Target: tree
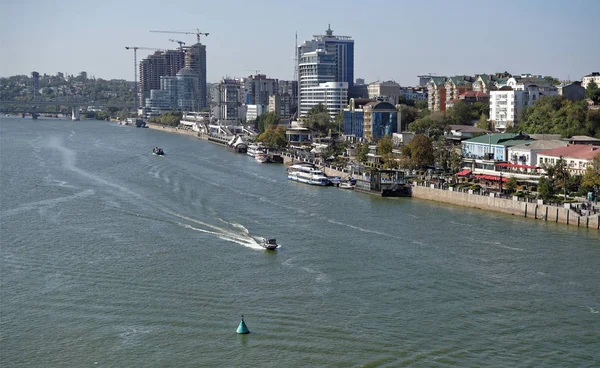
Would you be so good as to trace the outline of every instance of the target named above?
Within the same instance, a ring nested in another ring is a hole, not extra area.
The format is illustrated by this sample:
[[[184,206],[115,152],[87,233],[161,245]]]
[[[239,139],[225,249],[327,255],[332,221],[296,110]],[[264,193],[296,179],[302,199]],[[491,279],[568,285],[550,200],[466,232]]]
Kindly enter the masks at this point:
[[[546,200],[552,198],[554,194],[554,188],[550,181],[547,177],[541,177],[539,180],[538,188],[538,192],[541,197]]]
[[[437,112],[416,120],[409,125],[409,130],[414,132],[418,134],[424,134],[430,137],[436,137],[442,135],[446,126],[452,123],[452,119],[449,118],[449,116],[442,112]]]
[[[586,93],[586,98],[587,98],[591,99],[594,103],[595,104],[599,104],[600,102],[600,89],[593,79],[588,85],[587,84],[585,95]]]
[[[400,95],[398,100],[398,104],[400,104],[409,106],[414,107],[415,105],[415,101],[408,99],[407,98],[405,95]]]
[[[464,125],[472,125],[473,118],[472,113],[470,106],[463,101],[456,101],[452,107],[448,111],[451,118],[455,124]]]
[[[336,115],[335,121],[335,125],[339,134],[343,134],[344,132],[344,115],[342,110],[340,113]]]
[[[449,165],[452,171],[455,172],[459,171],[462,167],[462,159],[461,155],[456,149],[452,149],[450,153],[449,161]]]
[[[485,114],[481,114],[481,115],[478,122],[477,121],[476,127],[481,129],[488,130],[489,130],[489,123],[486,115]]]
[[[274,112],[268,112],[263,114],[262,114],[257,118],[256,123],[257,128],[260,132],[264,132],[270,127],[279,123],[280,117]]]
[[[428,108],[428,102],[423,100],[420,100],[415,102],[415,107],[420,110],[427,110]]]
[[[419,110],[415,107],[410,106],[406,105],[398,105],[398,119],[401,123],[401,130],[403,131],[414,121],[419,118]]]
[[[360,162],[365,162],[367,159],[367,154],[369,153],[369,149],[368,144],[359,144],[356,146],[355,153],[355,158]]]
[[[567,185],[570,175],[567,164],[566,159],[565,161],[561,155],[558,161],[554,167],[554,174],[557,180],[559,180],[562,184],[564,196],[565,200],[567,197]]]
[[[560,81],[558,79],[551,76],[545,76],[543,79],[549,84],[555,86],[560,85]]]
[[[378,154],[383,156],[383,155],[387,154],[392,153],[393,147],[392,137],[388,135],[387,135],[383,137],[377,142],[377,150]]]
[[[517,184],[517,179],[513,176],[511,176],[507,182],[506,181],[505,187],[508,191],[508,193],[512,193],[516,190],[518,183]]]
[[[420,169],[434,164],[435,159],[431,140],[423,134],[417,134],[407,145],[403,146],[402,154],[406,156],[404,162],[410,168],[415,168]]]
[[[307,114],[306,121],[307,127],[313,131],[318,135],[326,135],[331,126],[331,118],[327,109],[323,104],[318,104],[309,110]]]
[[[592,161],[587,167],[582,179],[581,185],[585,187],[590,191],[595,189],[596,191],[600,191],[600,153],[594,157]]]
[[[270,125],[265,132],[264,132],[258,136],[257,141],[262,142],[269,148],[276,149],[280,149],[286,147],[288,143],[285,136],[286,129],[282,126]]]

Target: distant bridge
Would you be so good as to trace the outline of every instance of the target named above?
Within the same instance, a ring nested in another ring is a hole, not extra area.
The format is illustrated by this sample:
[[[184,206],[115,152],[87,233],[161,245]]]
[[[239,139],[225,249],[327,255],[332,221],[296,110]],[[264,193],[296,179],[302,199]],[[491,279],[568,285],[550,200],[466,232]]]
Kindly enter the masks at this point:
[[[4,100],[0,102],[0,111],[4,112],[19,113],[30,113],[34,119],[41,113],[47,113],[50,111],[47,111],[49,106],[64,107],[69,107],[72,111],[72,120],[80,120],[80,113],[79,108],[83,106],[95,106],[109,108],[135,108],[135,104],[120,103],[101,101],[69,100],[36,101]],[[60,111],[54,112],[59,113]]]

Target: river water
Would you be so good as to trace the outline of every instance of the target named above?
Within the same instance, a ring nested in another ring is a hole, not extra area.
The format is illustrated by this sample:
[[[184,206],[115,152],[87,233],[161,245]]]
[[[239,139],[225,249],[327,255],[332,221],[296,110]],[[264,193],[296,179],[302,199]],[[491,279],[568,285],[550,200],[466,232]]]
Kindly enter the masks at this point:
[[[0,366],[7,367],[201,367],[390,367],[413,366],[440,367],[587,367],[600,366],[600,236],[597,230],[582,229],[413,199],[385,199],[330,187],[323,188],[287,181],[283,165],[258,164],[251,158],[195,138],[146,129],[136,129],[105,122],[6,118],[0,119],[0,209],[1,275]],[[263,251],[255,240],[261,236],[276,237],[281,246],[277,252]],[[252,334],[235,334],[242,313]],[[166,157],[152,156],[152,146],[163,147]]]

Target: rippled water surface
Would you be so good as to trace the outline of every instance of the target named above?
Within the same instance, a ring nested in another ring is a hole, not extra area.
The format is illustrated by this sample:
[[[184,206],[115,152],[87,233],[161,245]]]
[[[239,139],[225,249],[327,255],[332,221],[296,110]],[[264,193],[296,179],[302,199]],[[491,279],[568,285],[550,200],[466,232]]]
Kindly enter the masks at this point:
[[[389,367],[412,366],[441,367],[594,367],[600,365],[600,239],[599,232],[412,199],[383,199],[330,187],[323,188],[287,181],[282,165],[257,164],[253,159],[189,137],[97,121],[0,119],[0,308],[0,367],[254,366],[259,367]],[[255,240],[261,236],[276,237],[282,247],[276,252],[264,252]],[[252,333],[243,337],[234,333],[242,313]],[[152,146],[163,147],[166,157],[152,156]]]

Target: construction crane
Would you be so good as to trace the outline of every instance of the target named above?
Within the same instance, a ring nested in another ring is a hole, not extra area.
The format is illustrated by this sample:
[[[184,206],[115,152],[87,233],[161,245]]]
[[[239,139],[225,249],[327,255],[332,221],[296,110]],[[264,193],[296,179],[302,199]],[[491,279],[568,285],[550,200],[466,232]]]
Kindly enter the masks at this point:
[[[169,39],[170,42],[175,42],[179,44],[180,51],[181,50],[183,50],[183,45],[187,44],[186,43],[182,41],[173,39]]]
[[[138,78],[137,57],[137,50],[147,50],[162,51],[162,49],[143,47],[132,47],[126,46],[125,49],[134,51],[134,72],[135,94],[135,103],[136,113],[137,115],[138,105],[138,97],[139,99],[138,92]]]
[[[152,30],[150,30],[150,32],[161,33],[181,34],[195,34],[197,38],[197,42],[200,43],[200,35],[207,36],[210,34],[208,33],[204,33],[199,31],[201,30],[197,29],[196,28],[196,32],[192,32],[172,31]]]

